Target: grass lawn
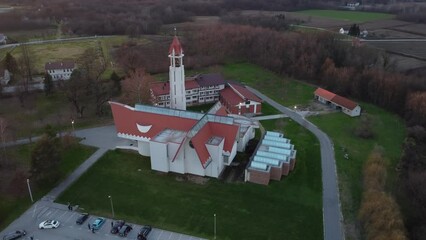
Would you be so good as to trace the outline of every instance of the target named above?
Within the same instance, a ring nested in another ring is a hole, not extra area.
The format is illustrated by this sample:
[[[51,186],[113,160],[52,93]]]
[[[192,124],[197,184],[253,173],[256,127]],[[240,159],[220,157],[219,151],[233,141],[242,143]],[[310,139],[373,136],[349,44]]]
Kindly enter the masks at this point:
[[[296,81],[292,79],[283,77],[265,69],[255,65],[247,63],[237,63],[224,65],[221,70],[226,78],[229,79],[237,80],[243,83],[259,90],[266,94],[270,97],[279,102],[285,106],[302,105],[308,104],[312,100],[315,87]]]
[[[22,182],[24,190],[24,194],[20,196],[12,196],[5,193],[0,199],[0,215],[2,216],[0,219],[0,229],[3,229],[32,205],[26,189],[26,184],[25,179]],[[69,174],[85,160],[95,152],[94,148],[76,144],[63,151],[62,158],[59,168],[62,176],[62,180],[66,178]],[[7,149],[9,157],[18,162],[17,164],[17,168],[27,172],[30,168],[31,151],[35,144],[29,144],[27,145],[23,145],[16,147]],[[45,186],[36,186],[31,182],[34,200],[36,201],[42,197],[54,187],[53,185]],[[14,185],[14,187],[20,187]]]
[[[265,186],[248,183],[226,183],[212,178],[206,184],[198,184],[184,180],[178,180],[177,176],[182,175],[160,173],[150,170],[150,163],[148,158],[132,153],[117,150],[108,152],[85,174],[62,195],[58,200],[65,203],[69,201],[78,203],[91,213],[106,216],[111,216],[110,203],[107,196],[111,194],[114,198],[114,207],[116,216],[131,222],[142,224],[150,224],[156,227],[212,239],[213,235],[213,214],[217,213],[217,233],[218,239],[280,239],[321,239],[323,235],[322,221],[321,174],[319,145],[314,136],[293,122],[281,122],[277,124],[273,120],[264,122],[266,129],[283,129],[296,145],[298,149],[298,161],[294,172],[280,181],[271,181],[270,186]]]
[[[298,11],[299,14],[300,13],[312,16],[328,18],[336,19],[341,20],[345,20],[358,23],[361,22],[373,21],[386,19],[390,19],[394,18],[394,15],[385,13],[368,12],[358,11],[333,10],[325,10],[313,9],[309,10]]]
[[[395,167],[401,155],[401,146],[405,136],[405,127],[403,121],[397,116],[372,105],[362,103],[363,111],[368,113],[373,118],[373,128],[376,135],[374,139],[365,140],[355,136],[352,131],[354,127],[360,124],[360,118],[353,118],[341,113],[335,113],[326,115],[311,117],[308,119],[311,121],[330,136],[334,144],[335,154],[339,180],[340,195],[342,203],[342,209],[346,223],[353,224],[356,220],[362,195],[362,171],[363,165],[371,151],[376,146],[380,146],[384,149],[385,156],[388,160],[388,187],[390,192],[394,191],[393,187],[396,176]],[[348,160],[343,157],[344,153],[343,148],[345,148],[349,155]]]

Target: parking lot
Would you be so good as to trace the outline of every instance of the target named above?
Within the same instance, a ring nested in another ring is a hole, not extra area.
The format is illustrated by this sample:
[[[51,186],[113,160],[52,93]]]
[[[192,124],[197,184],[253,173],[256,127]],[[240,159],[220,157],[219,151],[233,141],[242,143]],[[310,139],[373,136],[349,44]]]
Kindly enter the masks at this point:
[[[106,221],[100,229],[94,233],[91,232],[88,227],[88,223],[92,223],[98,216],[91,215],[82,225],[77,225],[75,222],[79,216],[79,212],[68,210],[66,205],[41,201],[35,204],[5,230],[1,232],[0,237],[9,232],[20,229],[24,229],[27,233],[27,240],[31,236],[33,236],[34,240],[86,240],[93,239],[91,240],[101,239],[105,240],[112,239],[137,239],[137,235],[142,226],[130,223],[134,227],[127,237],[121,237],[117,235],[110,234],[112,219],[106,219]],[[154,228],[153,228],[147,239],[150,240],[202,240],[200,238]],[[56,220],[60,222],[60,226],[56,229],[38,229],[39,223],[48,219]]]

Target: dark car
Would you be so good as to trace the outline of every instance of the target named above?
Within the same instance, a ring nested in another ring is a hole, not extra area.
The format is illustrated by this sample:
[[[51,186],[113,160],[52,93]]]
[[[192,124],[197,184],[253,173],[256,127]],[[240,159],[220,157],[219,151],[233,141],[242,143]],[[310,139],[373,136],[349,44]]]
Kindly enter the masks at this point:
[[[121,227],[119,232],[119,236],[124,237],[126,237],[131,230],[132,230],[132,226],[131,226],[127,224],[126,224]]]
[[[146,225],[142,227],[138,234],[138,235],[137,239],[140,240],[146,240],[147,236],[148,236],[152,229],[152,227],[148,225]]]
[[[17,239],[21,237],[26,235],[26,231],[24,230],[17,230],[13,232],[11,232],[9,233],[2,237],[4,238],[1,239],[6,240],[12,240]]]
[[[76,221],[76,225],[77,224],[81,225],[82,224],[88,219],[89,215],[88,213],[82,213],[78,218]]]
[[[118,233],[125,223],[126,222],[122,220],[119,220],[115,221],[115,222],[110,232],[113,234],[114,234]]]

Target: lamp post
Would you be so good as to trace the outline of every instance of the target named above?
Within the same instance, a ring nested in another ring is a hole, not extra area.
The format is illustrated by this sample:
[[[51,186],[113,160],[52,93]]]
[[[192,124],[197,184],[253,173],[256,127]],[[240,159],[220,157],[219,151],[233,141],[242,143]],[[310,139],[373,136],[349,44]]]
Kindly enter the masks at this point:
[[[216,214],[214,214],[214,239],[216,239]]]
[[[71,120],[72,128],[72,134],[73,136],[75,131],[74,126],[74,119]]]
[[[27,179],[27,185],[30,196],[32,202],[34,202],[33,199],[32,193],[29,182],[29,179]]]
[[[108,197],[110,200],[111,207],[112,213],[112,217],[114,218],[115,217],[113,203],[112,197],[110,194]]]

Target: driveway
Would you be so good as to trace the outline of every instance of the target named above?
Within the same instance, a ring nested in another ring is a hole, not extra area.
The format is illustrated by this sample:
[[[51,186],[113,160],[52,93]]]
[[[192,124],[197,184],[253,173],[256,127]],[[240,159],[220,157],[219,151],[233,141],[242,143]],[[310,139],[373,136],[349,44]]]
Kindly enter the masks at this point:
[[[339,190],[338,188],[336,167],[334,155],[334,148],[332,143],[328,136],[314,125],[299,114],[281,105],[265,95],[253,88],[245,86],[251,91],[277,109],[313,133],[318,139],[320,143],[321,151],[322,180],[323,188],[323,218],[324,240],[337,240],[344,239],[344,232],[342,228],[342,214],[340,208]]]

